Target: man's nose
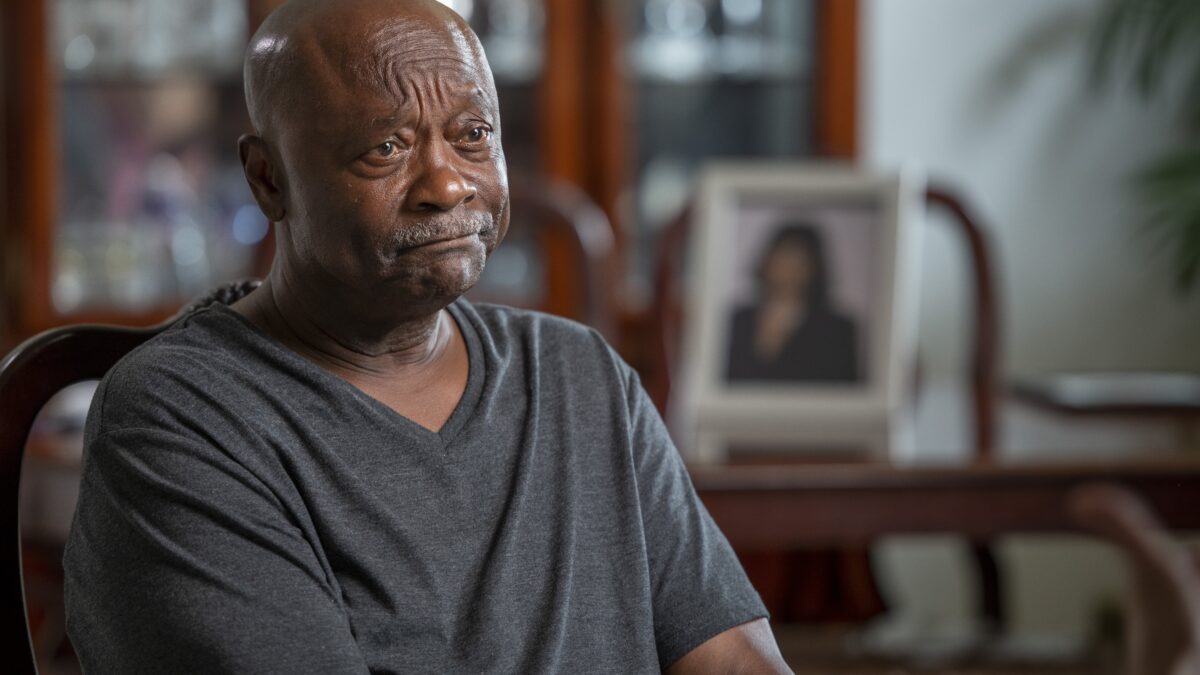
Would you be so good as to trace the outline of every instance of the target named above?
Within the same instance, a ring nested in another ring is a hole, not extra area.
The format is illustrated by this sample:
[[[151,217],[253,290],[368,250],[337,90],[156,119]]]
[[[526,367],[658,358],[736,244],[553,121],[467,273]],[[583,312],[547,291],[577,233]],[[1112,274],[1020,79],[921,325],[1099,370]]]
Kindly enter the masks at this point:
[[[475,186],[462,175],[453,165],[439,157],[431,157],[419,174],[409,189],[406,201],[407,205],[411,210],[422,211],[448,211],[475,198],[476,192]]]

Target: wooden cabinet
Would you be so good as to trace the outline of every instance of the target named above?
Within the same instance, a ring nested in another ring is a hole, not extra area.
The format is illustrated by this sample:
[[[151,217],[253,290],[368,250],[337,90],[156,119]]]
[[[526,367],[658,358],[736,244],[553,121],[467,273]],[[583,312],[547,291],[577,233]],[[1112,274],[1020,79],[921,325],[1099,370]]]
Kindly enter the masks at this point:
[[[241,43],[279,0],[226,0],[216,3],[127,0],[91,4],[73,0],[25,0],[0,7],[0,84],[3,88],[3,255],[3,327],[8,341],[60,324],[87,321],[145,325],[167,316],[197,286],[253,267],[252,247],[263,229],[238,182],[233,140],[247,125],[240,103],[240,72],[230,66],[230,39]],[[613,225],[622,279],[652,278],[635,261],[653,259],[639,200],[662,189],[646,176],[646,148],[663,137],[646,119],[671,120],[672,96],[704,90],[708,96],[729,97],[753,88],[753,77],[701,73],[669,86],[650,82],[644,68],[646,37],[729,37],[728,17],[740,14],[773,29],[777,7],[802,7],[794,34],[774,34],[775,45],[790,45],[802,66],[792,80],[779,79],[765,97],[786,98],[804,125],[801,140],[774,153],[852,157],[855,153],[857,21],[856,0],[445,0],[469,9],[497,70],[507,150],[514,173],[544,175],[577,185],[599,204]],[[138,32],[130,26],[156,11],[186,12],[190,6],[205,20],[222,21],[228,34],[208,36],[213,50],[205,56],[195,17],[175,16],[189,27],[173,35],[170,22]],[[612,287],[612,300],[635,332],[642,304],[628,292],[630,283]],[[103,8],[129,16],[95,19],[118,33],[99,39],[77,17]],[[760,114],[763,96],[743,96],[748,125]],[[128,56],[137,39],[153,41],[141,61]],[[553,289],[568,272],[550,268],[543,283]],[[551,262],[558,254],[552,246],[542,254]],[[754,147],[731,153],[755,156]],[[72,21],[63,21],[57,12],[71,12]],[[214,19],[215,6],[227,14]],[[236,4],[240,17],[227,15]]]
[[[91,322],[134,324],[154,322],[172,313],[185,297],[247,269],[254,254],[252,234],[266,232],[265,218],[255,217],[232,149],[234,139],[246,126],[240,86],[240,49],[244,45],[250,14],[243,0],[87,3],[76,0],[41,0],[4,4],[0,17],[4,32],[4,200],[8,208],[3,229],[6,270],[4,292],[8,332],[22,337],[62,323]]]

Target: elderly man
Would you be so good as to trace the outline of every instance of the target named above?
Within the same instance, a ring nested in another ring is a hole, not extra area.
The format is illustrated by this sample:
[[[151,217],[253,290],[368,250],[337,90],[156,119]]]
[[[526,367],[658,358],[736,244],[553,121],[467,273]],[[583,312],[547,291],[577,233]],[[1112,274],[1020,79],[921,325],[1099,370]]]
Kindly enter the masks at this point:
[[[89,418],[82,493],[66,554],[68,629],[86,670],[97,672],[214,673],[645,673],[785,673],[757,595],[695,494],[661,423],[633,373],[594,332],[561,319],[463,301],[508,225],[508,198],[496,92],[478,41],[462,19],[432,0],[293,0],[270,16],[252,40],[245,65],[247,102],[255,132],[238,143],[245,173],[259,206],[277,228],[277,260],[263,286],[235,306],[198,311],[122,361],[103,381]]]

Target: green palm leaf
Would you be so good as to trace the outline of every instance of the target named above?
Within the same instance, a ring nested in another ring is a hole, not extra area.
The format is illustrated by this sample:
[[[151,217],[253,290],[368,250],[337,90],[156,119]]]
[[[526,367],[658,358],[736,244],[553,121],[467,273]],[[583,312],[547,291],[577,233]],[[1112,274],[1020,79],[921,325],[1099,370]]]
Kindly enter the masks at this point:
[[[1137,173],[1134,183],[1143,207],[1147,230],[1155,244],[1169,259],[1176,286],[1183,293],[1200,284],[1200,3],[1195,0],[1108,0],[1092,31],[1092,56],[1089,80],[1094,87],[1102,87],[1119,78],[1129,78],[1143,98],[1152,99],[1160,95],[1168,77],[1179,63],[1188,80],[1179,115],[1193,137],[1186,147],[1169,151]]]

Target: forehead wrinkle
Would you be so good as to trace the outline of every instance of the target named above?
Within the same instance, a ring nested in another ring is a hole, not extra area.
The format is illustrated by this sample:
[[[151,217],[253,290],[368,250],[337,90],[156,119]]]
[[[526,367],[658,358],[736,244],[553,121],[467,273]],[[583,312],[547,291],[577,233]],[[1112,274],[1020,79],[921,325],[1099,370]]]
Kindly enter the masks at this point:
[[[433,54],[441,51],[445,57],[454,58],[469,66],[475,66],[482,52],[477,43],[455,21],[447,20],[435,23],[427,19],[417,19],[409,17],[393,17],[378,21],[368,29],[369,37],[367,41],[373,52],[382,56],[385,60],[394,61],[410,58],[421,58],[421,54]]]
[[[374,83],[398,95],[405,88],[403,82],[418,74],[433,75],[435,85],[453,72],[478,89],[494,89],[484,55],[477,39],[455,21],[448,19],[438,23],[401,17],[379,22],[372,32],[369,41],[368,58],[373,62]]]

